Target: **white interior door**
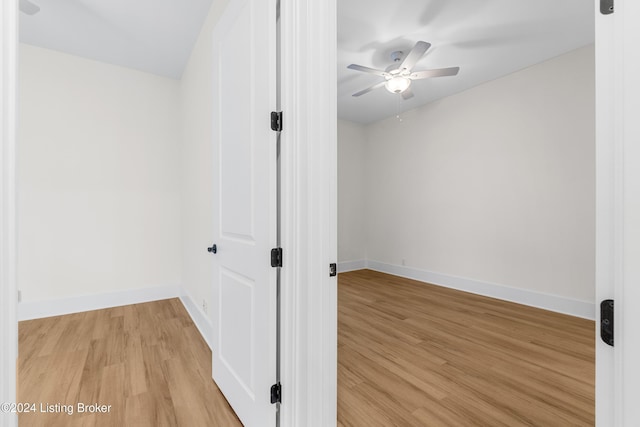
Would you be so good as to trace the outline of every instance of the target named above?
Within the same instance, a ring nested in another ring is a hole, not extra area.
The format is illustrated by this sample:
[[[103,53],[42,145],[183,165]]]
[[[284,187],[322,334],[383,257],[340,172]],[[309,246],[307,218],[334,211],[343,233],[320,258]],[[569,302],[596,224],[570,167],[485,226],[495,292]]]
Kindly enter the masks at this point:
[[[270,387],[276,383],[276,269],[271,267],[270,252],[276,245],[276,136],[270,126],[270,113],[276,107],[276,0],[231,0],[213,33],[214,113],[213,122],[214,170],[214,241],[217,250],[214,256],[213,323],[212,373],[213,378],[245,426],[274,426],[276,422],[276,406],[270,403]]]

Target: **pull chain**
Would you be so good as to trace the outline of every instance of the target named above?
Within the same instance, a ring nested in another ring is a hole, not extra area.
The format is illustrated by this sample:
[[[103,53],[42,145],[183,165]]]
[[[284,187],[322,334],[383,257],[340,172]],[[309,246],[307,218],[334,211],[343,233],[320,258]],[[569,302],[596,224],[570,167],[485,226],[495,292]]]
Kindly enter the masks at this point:
[[[397,94],[396,97],[396,120],[397,118],[398,122],[402,122],[403,120],[400,116],[400,99],[402,95],[401,94]]]

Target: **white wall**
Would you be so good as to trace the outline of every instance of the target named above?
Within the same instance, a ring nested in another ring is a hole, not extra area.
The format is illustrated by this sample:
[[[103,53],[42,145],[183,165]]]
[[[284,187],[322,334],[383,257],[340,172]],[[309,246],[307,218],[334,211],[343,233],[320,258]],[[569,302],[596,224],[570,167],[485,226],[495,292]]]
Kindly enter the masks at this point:
[[[367,126],[366,195],[367,259],[393,265],[403,265],[435,273],[564,297],[592,303],[594,299],[594,250],[595,220],[594,47],[589,46],[403,114],[403,122],[392,118]]]
[[[206,312],[211,300],[211,256],[205,249],[212,243],[212,190],[213,156],[211,148],[212,82],[211,33],[228,1],[215,1],[212,6],[180,82],[27,45],[21,45],[20,130],[21,162],[20,211],[20,281],[24,306],[31,302],[152,287],[158,292],[130,294],[134,300],[142,295],[168,297],[170,290],[155,287],[180,287],[189,298],[182,298],[206,337],[208,317]],[[86,305],[94,300],[82,299],[71,304],[69,310]],[[38,315],[44,304],[33,304],[29,314]]]
[[[362,266],[362,262],[367,259],[365,221],[366,217],[364,191],[366,140],[365,129],[363,125],[339,119],[337,123],[338,138],[338,262],[349,270],[349,266]]]
[[[164,286],[179,286],[181,281],[180,252],[180,139],[178,110],[179,88],[177,81],[27,45],[20,44],[19,128],[19,257],[18,280],[24,302],[38,301],[117,291]]]
[[[213,80],[212,57],[212,31],[227,3],[226,1],[214,1],[182,77],[180,89],[181,93],[182,135],[182,197],[181,201],[182,217],[182,240],[183,288],[195,304],[202,310],[204,301],[206,308],[210,307],[213,275],[211,255],[205,249],[212,244],[213,228],[213,196],[212,177],[215,172],[212,147],[212,117],[213,111],[212,84]]]

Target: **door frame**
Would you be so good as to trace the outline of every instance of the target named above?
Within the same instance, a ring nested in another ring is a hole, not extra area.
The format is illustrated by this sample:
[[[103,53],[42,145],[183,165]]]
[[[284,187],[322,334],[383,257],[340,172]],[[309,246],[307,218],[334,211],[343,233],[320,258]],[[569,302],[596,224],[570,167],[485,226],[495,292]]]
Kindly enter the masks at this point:
[[[614,426],[614,414],[618,408],[614,408],[614,383],[615,351],[600,339],[599,334],[600,317],[599,302],[607,299],[616,299],[616,279],[619,275],[614,262],[620,241],[615,229],[614,224],[619,215],[621,196],[618,185],[619,161],[614,158],[620,153],[614,142],[614,117],[613,113],[614,101],[614,26],[617,13],[603,16],[599,11],[599,0],[595,0],[596,15],[595,20],[595,74],[596,142],[595,146],[596,178],[596,203],[595,304],[596,309],[595,318],[596,388],[595,392],[596,408],[596,426]],[[620,310],[620,304],[617,304],[616,311]],[[619,340],[614,336],[614,342]]]
[[[0,402],[16,402],[16,367],[18,346],[17,329],[16,236],[16,138],[17,47],[17,1],[2,1],[0,8],[0,51],[0,133],[2,140],[0,150],[0,308],[0,339],[3,349],[0,353]],[[17,426],[17,415],[0,412],[0,426]]]
[[[283,252],[283,266],[281,272],[281,367],[282,401],[280,418],[282,426],[330,426],[336,424],[337,414],[337,278],[329,275],[330,263],[337,263],[337,151],[336,0],[280,0],[281,22],[281,65],[283,128],[281,135],[281,236]]]
[[[640,126],[636,116],[640,109],[640,57],[633,41],[640,39],[640,29],[632,23],[640,23],[640,6],[632,0],[616,0],[614,14],[602,15],[599,11],[599,0],[596,0],[596,268],[596,308],[603,299],[613,299],[615,303],[614,326],[614,347],[607,346],[599,337],[600,311],[596,312],[596,425],[619,427],[633,425],[640,417],[640,409],[635,401],[640,393],[640,340],[637,326],[640,322],[640,264],[637,260],[640,256],[640,171],[637,167],[640,162]]]
[[[637,117],[640,110],[640,53],[636,45],[640,37],[640,4],[634,0],[615,0],[615,13],[605,16],[597,14],[596,20],[600,22],[596,35],[597,51],[596,63],[601,73],[596,75],[596,89],[602,103],[597,112],[597,120],[604,129],[597,136],[597,190],[597,205],[602,217],[597,220],[596,233],[601,239],[601,250],[596,259],[597,277],[597,292],[609,288],[615,302],[614,327],[614,348],[604,345],[598,337],[596,351],[596,409],[597,425],[618,427],[635,425],[640,418],[640,408],[637,404],[637,397],[640,393],[640,341],[638,334],[640,321],[640,204],[640,133],[640,124]],[[597,306],[603,295],[598,295]]]

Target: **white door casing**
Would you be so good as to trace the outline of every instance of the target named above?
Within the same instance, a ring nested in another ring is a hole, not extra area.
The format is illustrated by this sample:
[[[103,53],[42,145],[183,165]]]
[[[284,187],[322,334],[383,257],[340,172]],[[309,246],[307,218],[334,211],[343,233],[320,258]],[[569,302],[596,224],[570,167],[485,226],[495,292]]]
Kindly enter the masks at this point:
[[[212,367],[213,378],[245,426],[275,426],[277,406],[270,403],[270,388],[276,381],[276,269],[270,265],[270,251],[276,244],[276,133],[270,129],[270,113],[276,107],[276,0],[231,0],[213,33],[214,108],[213,113],[214,179],[214,242],[218,249],[214,257]]]
[[[596,360],[596,426],[613,426],[613,403],[614,375],[614,350],[600,339],[600,300],[615,299],[614,283],[618,274],[614,261],[615,232],[614,227],[616,215],[614,199],[620,198],[615,191],[617,178],[614,157],[619,154],[614,150],[613,139],[614,130],[613,115],[614,34],[613,34],[615,14],[603,15],[599,12],[600,0],[596,0],[594,4],[596,35],[595,39],[596,67],[596,209],[596,288],[595,292],[596,312],[595,334]]]
[[[637,330],[640,323],[640,207],[640,123],[640,51],[637,44],[640,39],[640,4],[634,0],[615,0],[615,12],[604,16],[600,12],[600,0],[596,1],[596,146],[596,303],[608,298],[615,300],[614,348],[604,344],[599,335],[600,312],[596,318],[596,426],[601,427],[616,427],[637,426],[640,419],[640,406],[637,401],[640,394],[640,335]]]
[[[0,403],[16,402],[16,365],[18,350],[17,323],[16,250],[16,115],[17,67],[17,12],[17,1],[2,1],[0,7],[0,98],[0,268]],[[0,426],[17,426],[17,414],[0,411]]]
[[[336,425],[337,407],[337,277],[329,276],[329,264],[337,261],[337,119],[336,0],[280,0],[282,53],[282,108],[284,116],[284,128],[282,134],[282,241],[285,257],[281,274],[282,312],[282,380],[281,426],[286,427],[327,427]]]
[[[614,402],[616,426],[640,426],[640,203],[640,50],[638,44],[640,40],[640,3],[636,0],[615,0],[614,59],[614,142],[620,155],[615,157],[614,164],[620,176],[616,183],[620,188],[621,199],[616,199],[616,207],[620,215],[613,220],[619,245],[615,261],[620,273],[615,285],[616,323],[614,327],[616,341],[615,345]],[[597,397],[607,399],[602,394]]]

